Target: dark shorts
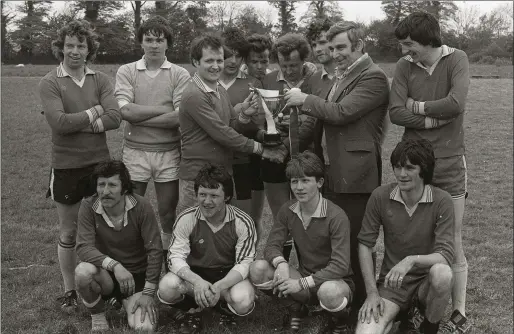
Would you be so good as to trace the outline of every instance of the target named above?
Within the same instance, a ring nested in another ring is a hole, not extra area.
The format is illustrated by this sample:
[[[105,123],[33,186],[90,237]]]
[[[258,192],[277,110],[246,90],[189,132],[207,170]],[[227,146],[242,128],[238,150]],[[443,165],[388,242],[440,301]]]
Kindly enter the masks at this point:
[[[321,285],[308,289],[309,295],[309,299],[308,304],[315,305],[319,304],[319,300],[317,295],[318,291],[321,286]],[[343,281],[349,286],[350,292],[349,301],[348,299],[348,304],[349,306],[352,301],[355,290],[355,285],[352,279],[350,278],[344,278],[340,280]],[[300,270],[299,271],[303,278],[311,275],[309,273],[305,273]]]
[[[263,158],[261,161],[261,178],[263,182],[270,183],[281,183],[288,182],[285,172],[286,167],[288,161],[280,164],[272,162]]]
[[[448,192],[455,199],[466,197],[467,193],[467,172],[465,156],[455,156],[436,159],[434,173],[432,181],[432,185],[440,188]]]
[[[245,163],[243,164],[236,164],[232,166],[233,170],[233,178],[235,191],[234,198],[237,200],[248,200],[252,198],[252,188],[251,179],[252,175],[251,174],[250,163]]]
[[[119,283],[115,277],[114,272],[108,271],[109,274],[114,283],[114,287],[112,291],[109,295],[102,295],[102,299],[107,300],[111,298],[115,298],[121,303],[122,300],[127,298],[131,296],[126,295],[121,292]],[[134,293],[143,291],[146,281],[146,271],[141,273],[132,273],[135,285],[135,289]]]
[[[52,168],[50,175],[49,188],[45,197],[50,197],[56,202],[67,205],[72,205],[81,201],[83,198],[91,196],[96,193],[96,185],[93,184],[92,179],[92,174],[96,165],[96,164],[81,168],[65,169],[56,169]]]
[[[250,162],[251,184],[251,189],[253,190],[260,191],[264,190],[264,185],[260,173],[261,175],[261,157],[258,155],[254,154],[250,154],[249,156]]]
[[[210,268],[190,267],[190,270],[205,280],[212,284],[224,278],[232,268],[232,267],[212,269]],[[173,305],[173,306],[186,311],[190,310],[191,308],[195,309],[199,307],[196,302],[194,297],[186,294],[183,300]],[[215,307],[218,311],[219,308],[216,308],[219,306],[221,299]]]
[[[405,275],[402,285],[400,289],[394,289],[389,287],[385,288],[384,285],[384,279],[380,277],[377,282],[377,286],[379,294],[382,298],[386,299],[398,305],[401,311],[406,311],[413,305],[418,302],[418,292],[420,287],[428,278],[428,274],[424,275]]]

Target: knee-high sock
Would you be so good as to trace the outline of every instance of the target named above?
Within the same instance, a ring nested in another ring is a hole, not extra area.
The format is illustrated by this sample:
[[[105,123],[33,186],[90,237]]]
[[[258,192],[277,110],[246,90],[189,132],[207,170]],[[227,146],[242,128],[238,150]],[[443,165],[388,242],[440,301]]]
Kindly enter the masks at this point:
[[[466,261],[464,258],[464,262],[453,264],[452,268],[454,280],[454,285],[452,291],[452,304],[453,310],[458,310],[463,315],[465,315],[465,310],[466,292],[468,272],[468,266]]]
[[[69,243],[65,243],[59,239],[58,248],[58,258],[63,279],[64,283],[64,288],[65,292],[71,290],[75,290],[75,279],[74,275],[76,264],[76,259],[75,242]]]

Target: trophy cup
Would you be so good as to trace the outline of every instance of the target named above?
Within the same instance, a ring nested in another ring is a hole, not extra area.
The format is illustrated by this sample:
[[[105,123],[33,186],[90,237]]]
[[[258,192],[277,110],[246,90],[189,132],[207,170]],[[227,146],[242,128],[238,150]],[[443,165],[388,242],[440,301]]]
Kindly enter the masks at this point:
[[[250,90],[260,97],[266,120],[267,130],[264,136],[262,145],[270,147],[277,146],[282,143],[280,134],[277,129],[275,121],[279,121],[283,117],[283,113],[286,108],[284,106],[283,95],[280,95],[278,90],[269,90],[261,89],[250,86]]]

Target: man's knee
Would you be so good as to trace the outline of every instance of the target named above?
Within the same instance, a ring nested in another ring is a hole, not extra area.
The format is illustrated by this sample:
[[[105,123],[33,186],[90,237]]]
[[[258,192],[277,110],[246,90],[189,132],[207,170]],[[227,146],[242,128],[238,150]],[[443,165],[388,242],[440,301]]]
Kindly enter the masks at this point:
[[[251,264],[249,274],[250,281],[254,284],[260,284],[264,283],[269,280],[268,275],[267,275],[270,270],[270,264],[265,260],[256,260]]]
[[[254,305],[255,294],[253,288],[250,284],[239,285],[239,284],[230,289],[229,294],[230,292],[231,305],[234,310],[240,315],[244,315],[251,311]]]
[[[317,293],[318,298],[321,304],[326,308],[330,310],[337,310],[338,308],[345,307],[344,303],[346,297],[346,304],[348,304],[350,296],[350,289],[346,282],[342,281],[327,281],[322,284],[319,289]]]
[[[182,283],[182,279],[176,275],[172,273],[168,273],[160,280],[158,288],[158,295],[161,300],[165,302],[171,302],[179,298],[181,294],[180,289]]]
[[[75,269],[75,277],[76,283],[77,285],[82,286],[90,284],[93,279],[93,277],[98,271],[98,269],[93,264],[86,262],[80,262]]]
[[[452,286],[452,279],[453,277],[452,270],[449,265],[443,264],[438,264],[433,265],[430,269],[429,273],[430,287],[439,293],[442,293],[450,291]]]

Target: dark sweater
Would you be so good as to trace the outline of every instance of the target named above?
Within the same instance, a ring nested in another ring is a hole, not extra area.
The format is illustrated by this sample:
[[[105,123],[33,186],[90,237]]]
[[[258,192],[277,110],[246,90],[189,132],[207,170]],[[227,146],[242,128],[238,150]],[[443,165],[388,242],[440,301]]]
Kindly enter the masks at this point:
[[[102,216],[95,211],[100,202],[96,194],[82,202],[79,212],[76,250],[80,260],[101,267],[104,259],[109,257],[119,262],[131,273],[138,273],[146,271],[146,280],[151,283],[158,284],[162,261],[162,246],[159,227],[152,207],[149,201],[143,197],[133,194],[128,198],[136,205],[127,212],[128,224],[118,231],[108,225]]]
[[[284,204],[279,211],[270,233],[264,252],[264,258],[272,264],[274,258],[283,256],[282,249],[284,244],[288,239],[289,233],[293,237],[298,255],[300,273],[311,275],[317,287],[326,281],[348,278],[353,274],[350,263],[350,224],[347,216],[342,209],[328,200],[321,199],[325,201],[322,217],[312,217],[311,221],[306,230],[297,214],[293,210],[298,201],[294,199]]]
[[[453,261],[454,251],[453,247],[454,241],[454,213],[452,197],[445,191],[433,186],[429,186],[430,190],[427,202],[420,202],[411,217],[407,213],[404,204],[392,199],[396,183],[381,186],[374,190],[368,202],[358,238],[359,242],[370,248],[374,246],[379,235],[380,226],[383,225],[385,254],[380,273],[380,278],[384,278],[393,267],[407,256],[412,255],[424,255],[439,252],[450,265]],[[409,274],[427,274],[430,268],[419,268],[415,267]]]
[[[391,89],[389,111],[390,119],[393,124],[406,127],[403,138],[416,139],[424,138],[430,141],[433,145],[436,158],[441,158],[465,154],[463,120],[467,95],[470,82],[468,57],[463,51],[442,46],[448,54],[442,57],[430,76],[425,69],[414,63],[402,58],[397,62]],[[406,108],[406,102],[409,97],[418,102],[424,102],[424,114],[415,114],[410,110]],[[441,121],[442,125],[426,129],[426,117],[430,117]]]

